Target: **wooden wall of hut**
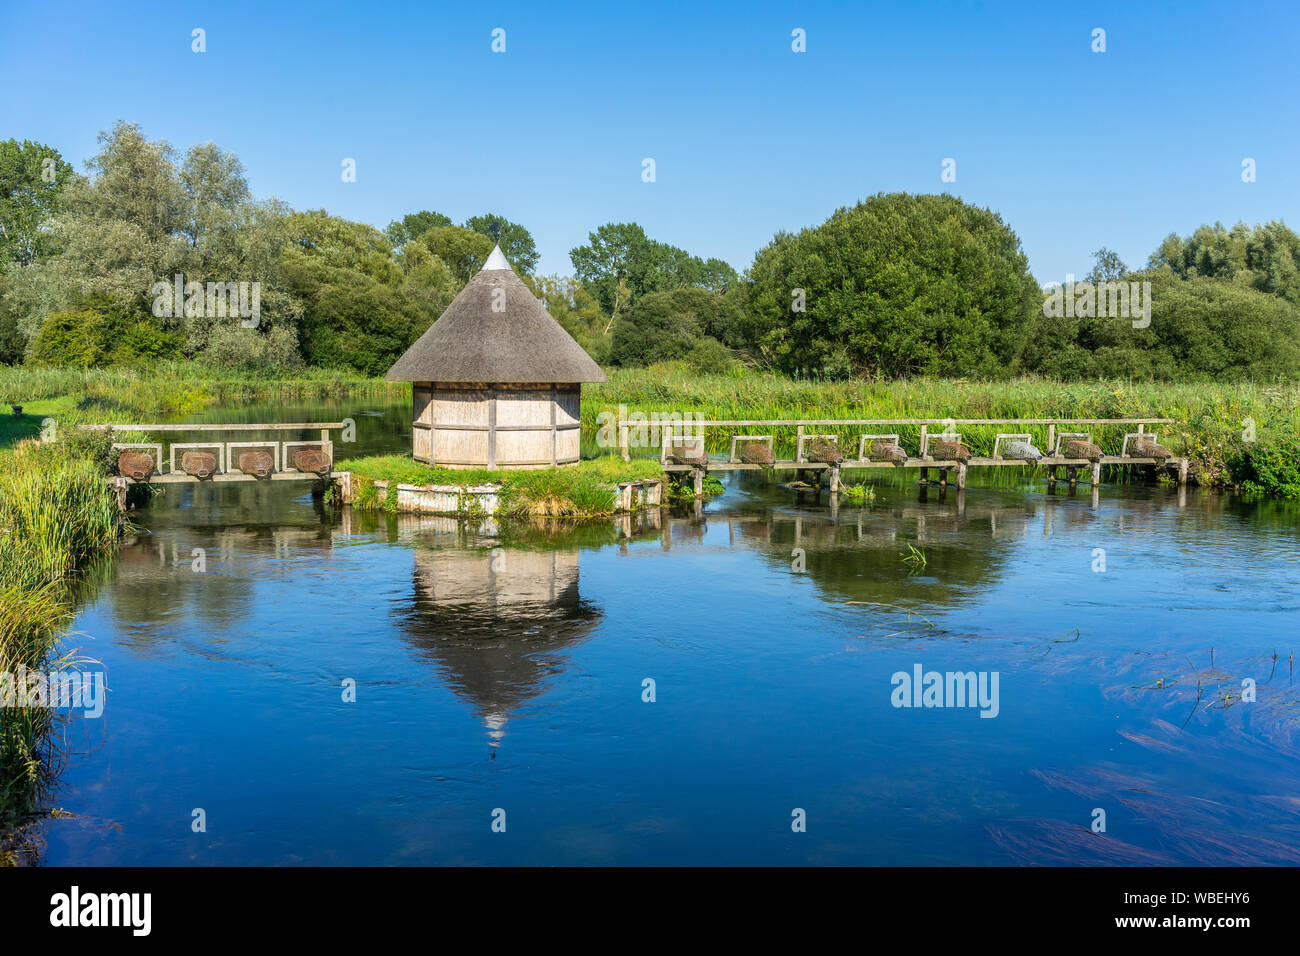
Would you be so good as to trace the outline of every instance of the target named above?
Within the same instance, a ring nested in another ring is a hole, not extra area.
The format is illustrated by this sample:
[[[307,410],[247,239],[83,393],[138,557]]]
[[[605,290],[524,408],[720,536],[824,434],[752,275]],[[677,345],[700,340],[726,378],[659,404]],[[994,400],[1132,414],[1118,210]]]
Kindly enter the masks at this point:
[[[471,383],[459,384],[416,382],[413,386],[413,449],[415,460],[448,468],[535,468],[576,463],[580,457],[580,386],[576,384],[513,384]]]

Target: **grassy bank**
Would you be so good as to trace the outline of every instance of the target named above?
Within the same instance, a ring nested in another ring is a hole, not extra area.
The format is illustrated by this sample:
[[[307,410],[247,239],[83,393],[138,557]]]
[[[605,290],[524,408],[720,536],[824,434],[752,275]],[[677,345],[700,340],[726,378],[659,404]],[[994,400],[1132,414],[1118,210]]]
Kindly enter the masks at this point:
[[[122,417],[123,413],[186,414],[218,403],[309,400],[354,395],[410,394],[410,384],[389,382],[352,373],[315,369],[300,369],[281,375],[243,373],[186,362],[161,362],[139,371],[119,368],[89,369],[0,366],[0,406],[20,404],[26,407],[42,401],[62,400],[65,405],[103,420]]]
[[[123,527],[113,494],[103,479],[106,469],[107,437],[75,435],[67,440],[41,444],[27,442],[0,451],[0,672],[15,674],[22,668],[40,671],[68,666],[70,660],[55,649],[73,610],[71,593],[79,571],[96,558],[111,551]],[[51,713],[43,708],[0,706],[0,863],[10,854],[3,835],[27,818],[38,803],[49,762],[47,742]]]
[[[1206,383],[1159,384],[1118,382],[1064,383],[1034,378],[997,382],[925,379],[890,382],[812,382],[738,368],[727,374],[703,375],[669,367],[612,371],[609,383],[584,387],[583,429],[596,434],[600,412],[616,412],[620,404],[642,412],[698,413],[709,419],[1066,418],[1111,418],[1145,416],[1177,419],[1178,425],[1156,427],[1162,443],[1191,460],[1194,479],[1211,487],[1239,487],[1246,492],[1300,497],[1300,385],[1265,386]],[[979,453],[992,451],[997,429],[961,428],[963,440]],[[1105,448],[1119,452],[1124,426],[1091,429]],[[726,450],[731,432],[720,428],[708,431],[712,451]],[[774,429],[778,445],[793,451],[795,429]],[[919,428],[901,428],[903,442],[913,447],[919,442]],[[851,439],[863,429],[827,429]],[[1254,442],[1242,438],[1253,422]]]
[[[627,464],[619,458],[610,456],[585,460],[571,467],[508,471],[480,469],[457,470],[424,466],[403,455],[392,455],[345,460],[337,463],[336,470],[350,472],[362,482],[352,504],[363,510],[396,510],[396,485],[449,485],[464,488],[491,484],[500,486],[499,498],[501,514],[514,517],[535,516],[558,517],[596,516],[614,513],[615,486],[618,482],[662,477],[662,472],[655,462],[640,459]],[[374,484],[376,480],[389,482],[385,495]]]

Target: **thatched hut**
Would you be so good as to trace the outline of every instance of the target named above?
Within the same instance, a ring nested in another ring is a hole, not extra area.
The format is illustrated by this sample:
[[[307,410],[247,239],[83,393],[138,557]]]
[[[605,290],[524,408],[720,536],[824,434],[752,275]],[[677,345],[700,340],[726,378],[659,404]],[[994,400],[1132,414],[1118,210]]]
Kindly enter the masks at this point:
[[[416,461],[449,468],[534,468],[577,463],[580,457],[580,383],[607,381],[601,369],[545,309],[510,266],[498,246],[480,270],[434,323],[387,372],[387,379],[413,382],[413,453]]]

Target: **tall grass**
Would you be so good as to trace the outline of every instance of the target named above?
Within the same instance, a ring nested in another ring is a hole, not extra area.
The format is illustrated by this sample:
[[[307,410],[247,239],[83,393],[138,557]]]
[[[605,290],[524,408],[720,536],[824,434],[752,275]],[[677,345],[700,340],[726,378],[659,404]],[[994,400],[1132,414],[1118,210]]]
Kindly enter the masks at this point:
[[[245,372],[181,361],[155,363],[139,370],[122,368],[84,369],[61,367],[0,366],[0,405],[22,404],[63,396],[74,396],[82,409],[116,414],[127,410],[142,413],[187,413],[218,403],[313,399],[362,394],[408,394],[411,386],[337,370],[303,369],[275,372]]]
[[[53,651],[72,613],[70,590],[77,572],[91,560],[113,548],[122,526],[112,490],[105,481],[104,460],[86,454],[89,448],[58,442],[47,444],[24,443],[13,450],[0,452],[0,671],[15,675],[22,667],[30,670],[55,669],[68,662]],[[48,756],[46,741],[51,714],[43,708],[0,706],[0,836],[29,815],[39,798]]]
[[[611,371],[608,382],[584,388],[583,430],[596,433],[601,412],[616,412],[620,404],[641,412],[696,413],[713,420],[808,419],[1077,418],[1157,417],[1178,420],[1174,425],[1154,427],[1162,443],[1192,460],[1194,473],[1203,484],[1226,485],[1236,482],[1234,465],[1300,431],[1300,384],[1276,385],[1100,381],[1064,383],[1034,377],[991,382],[962,380],[916,379],[887,382],[855,381],[833,382],[797,380],[738,367],[726,374],[702,375],[671,366]],[[717,427],[707,430],[710,451],[726,450],[732,434],[773,432],[780,457],[793,457],[795,428]],[[1046,428],[959,427],[964,442],[977,453],[990,454],[997,431],[1029,430],[1042,442]],[[1119,452],[1126,426],[1083,426],[1110,454]],[[830,427],[825,432],[837,434],[852,454],[864,427]],[[899,432],[903,443],[914,450],[919,443],[919,426],[879,428]],[[1242,440],[1250,422],[1256,427],[1254,448]],[[640,454],[656,454],[658,449],[643,449]]]

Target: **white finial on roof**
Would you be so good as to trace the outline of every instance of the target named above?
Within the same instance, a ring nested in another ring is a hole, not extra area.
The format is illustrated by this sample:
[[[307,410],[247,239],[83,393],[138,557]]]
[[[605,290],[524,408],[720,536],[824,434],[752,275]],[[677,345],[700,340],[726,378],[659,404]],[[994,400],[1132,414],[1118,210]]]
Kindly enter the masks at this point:
[[[499,245],[496,245],[489,256],[483,267],[483,271],[502,270],[513,271],[509,263],[500,249]]]

